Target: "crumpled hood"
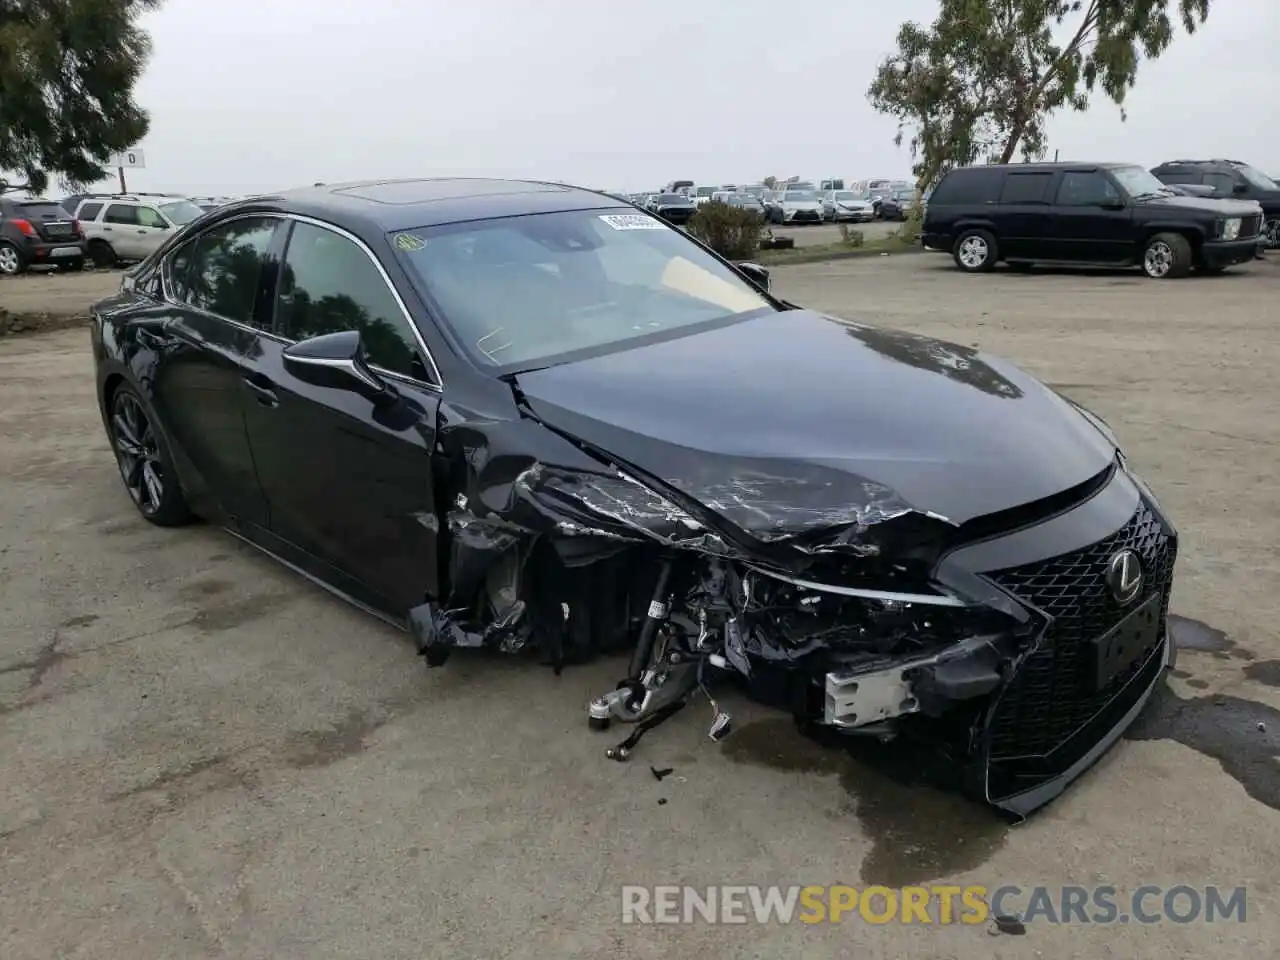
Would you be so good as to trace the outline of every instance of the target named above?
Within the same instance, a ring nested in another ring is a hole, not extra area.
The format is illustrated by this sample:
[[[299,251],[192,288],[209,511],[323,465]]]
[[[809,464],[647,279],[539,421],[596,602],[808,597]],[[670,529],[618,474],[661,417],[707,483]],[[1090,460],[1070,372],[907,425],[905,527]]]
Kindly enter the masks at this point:
[[[937,515],[954,524],[1040,499],[1086,481],[1107,467],[1116,454],[1112,444],[1064,399],[1019,369],[966,347],[895,331],[847,324],[802,309],[772,313],[692,334],[518,375],[519,388],[540,420],[663,481],[759,539],[768,540],[842,524],[862,527],[912,511]]]

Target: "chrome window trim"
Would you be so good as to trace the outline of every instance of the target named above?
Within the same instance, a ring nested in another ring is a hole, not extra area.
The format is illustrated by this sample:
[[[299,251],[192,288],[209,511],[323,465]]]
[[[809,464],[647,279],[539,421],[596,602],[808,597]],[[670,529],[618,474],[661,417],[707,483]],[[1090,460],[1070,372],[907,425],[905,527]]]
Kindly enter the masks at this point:
[[[171,289],[169,265],[173,255],[187,244],[196,242],[207,233],[226,224],[243,219],[274,219],[305,223],[334,233],[350,241],[368,257],[392,295],[422,354],[426,359],[435,382],[426,381],[372,364],[372,369],[393,379],[436,392],[443,393],[444,385],[438,366],[421,332],[384,267],[370,247],[356,235],[338,226],[309,216],[275,211],[255,211],[234,214],[209,225],[164,253],[160,266],[162,295],[166,301],[288,346],[297,341],[270,331],[212,313],[180,300]]]

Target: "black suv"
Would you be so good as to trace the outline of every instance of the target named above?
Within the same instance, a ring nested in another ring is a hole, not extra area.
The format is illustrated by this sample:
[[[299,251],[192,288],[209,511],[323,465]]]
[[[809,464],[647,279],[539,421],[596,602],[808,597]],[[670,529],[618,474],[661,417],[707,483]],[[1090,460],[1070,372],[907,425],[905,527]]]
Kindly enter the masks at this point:
[[[1179,196],[1143,167],[1130,164],[1025,164],[960,167],[946,174],[928,199],[921,241],[925,248],[950,252],[961,269],[970,272],[990,271],[998,261],[1025,268],[1034,263],[1140,266],[1150,278],[1183,277],[1194,267],[1213,272],[1255,259],[1263,215],[1257,202]]]
[[[1280,247],[1280,186],[1270,177],[1241,161],[1216,159],[1212,160],[1177,160],[1164,163],[1152,169],[1152,173],[1165,184],[1174,185],[1200,184],[1211,187],[1215,197],[1254,200],[1260,204],[1264,213],[1263,233],[1267,246],[1273,248]]]
[[[0,196],[0,275],[20,274],[32,265],[55,265],[64,270],[80,270],[84,265],[85,239],[78,223],[59,204],[47,199],[22,199]]]

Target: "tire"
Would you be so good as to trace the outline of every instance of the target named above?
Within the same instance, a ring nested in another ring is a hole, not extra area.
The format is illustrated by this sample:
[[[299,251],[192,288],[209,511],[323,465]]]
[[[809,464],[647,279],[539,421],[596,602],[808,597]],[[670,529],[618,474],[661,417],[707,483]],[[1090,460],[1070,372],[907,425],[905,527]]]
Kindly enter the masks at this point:
[[[987,231],[979,229],[971,229],[961,232],[953,248],[953,257],[957,265],[962,271],[970,273],[987,272],[992,270],[998,258],[998,248],[995,238]]]
[[[191,521],[193,517],[184,497],[173,462],[164,439],[155,427],[150,409],[131,386],[122,383],[109,398],[108,434],[126,489],[142,517],[155,525],[164,527],[179,526]]]
[[[83,270],[85,262],[83,257],[68,260],[57,264],[56,268],[58,272],[78,272]]]
[[[27,263],[20,250],[10,242],[0,242],[0,275],[17,275],[26,271]]]
[[[118,260],[114,250],[107,241],[99,239],[90,240],[87,250],[89,257],[95,266],[104,268],[113,266]]]
[[[1184,277],[1191,271],[1193,258],[1191,244],[1185,236],[1173,233],[1159,233],[1149,239],[1144,249],[1142,263],[1143,272],[1151,279],[1174,279]]]

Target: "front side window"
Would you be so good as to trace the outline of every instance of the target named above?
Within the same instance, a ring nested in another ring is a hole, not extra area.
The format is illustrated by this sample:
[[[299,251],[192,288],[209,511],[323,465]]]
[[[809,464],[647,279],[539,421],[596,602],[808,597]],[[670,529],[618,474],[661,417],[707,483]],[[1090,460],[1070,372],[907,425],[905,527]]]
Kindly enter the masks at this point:
[[[1057,204],[1068,206],[1099,206],[1106,202],[1119,199],[1118,192],[1108,179],[1103,174],[1096,172],[1067,172],[1063,176],[1058,192]]]
[[[1203,178],[1203,183],[1212,186],[1216,193],[1229,194],[1233,191],[1235,184],[1234,178],[1226,174],[1220,173],[1206,173]]]
[[[394,234],[391,243],[408,271],[468,353],[482,366],[514,369],[540,364],[551,358],[579,352],[624,347],[647,336],[683,330],[773,306],[760,293],[726,265],[689,240],[684,233],[643,214],[616,209],[543,214],[423,228]]]
[[[162,216],[154,209],[150,207],[137,207],[137,212],[139,226],[162,229],[167,228],[168,224]]]
[[[138,207],[125,204],[112,204],[107,209],[103,219],[105,223],[137,226],[141,224],[138,214]]]
[[[184,300],[192,306],[224,318],[244,324],[254,324],[254,310],[261,273],[277,222],[273,219],[255,217],[235,220],[213,228],[201,235],[197,242],[191,264],[187,272]]]
[[[366,252],[348,238],[328,229],[301,222],[294,224],[283,263],[277,303],[277,316],[281,334],[294,340],[348,330],[359,330],[369,362],[386,370],[423,380],[426,371],[416,352],[416,339],[400,306],[387,283]]]

